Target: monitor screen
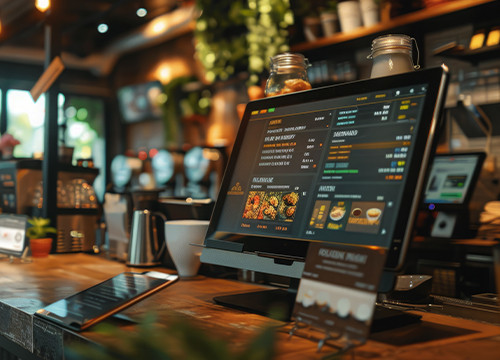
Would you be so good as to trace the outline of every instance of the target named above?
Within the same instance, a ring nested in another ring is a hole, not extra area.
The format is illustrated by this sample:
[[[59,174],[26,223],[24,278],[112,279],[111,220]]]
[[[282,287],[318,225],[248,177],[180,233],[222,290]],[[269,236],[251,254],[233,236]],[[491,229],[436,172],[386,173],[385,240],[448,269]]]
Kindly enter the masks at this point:
[[[147,83],[124,86],[118,89],[117,95],[120,111],[122,118],[125,123],[132,123],[163,118],[161,105],[163,90],[162,84],[158,81],[153,81]]]
[[[27,216],[23,215],[5,214],[0,214],[0,254],[4,254],[14,256],[21,257],[26,246],[26,238]]]
[[[434,148],[434,134],[446,85],[446,71],[438,68],[384,78],[365,80],[259,100],[248,103],[212,216],[201,258],[204,262],[299,278],[303,269],[303,264],[309,242],[319,241],[362,246],[372,246],[387,249],[387,268],[397,269],[401,266],[411,233],[411,225],[417,210],[428,160]]]
[[[458,210],[464,207],[467,207],[471,196],[474,189],[485,158],[485,152],[480,152],[476,153],[436,154],[431,165],[428,180],[425,191],[424,199],[424,203],[429,210],[457,209]]]

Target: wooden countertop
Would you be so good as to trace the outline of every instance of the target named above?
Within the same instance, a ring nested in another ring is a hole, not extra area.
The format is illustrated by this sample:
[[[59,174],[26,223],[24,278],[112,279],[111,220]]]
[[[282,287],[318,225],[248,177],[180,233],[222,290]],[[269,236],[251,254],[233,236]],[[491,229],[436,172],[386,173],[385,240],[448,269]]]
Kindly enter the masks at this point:
[[[86,254],[56,254],[42,259],[34,258],[32,263],[22,263],[18,258],[11,263],[5,259],[0,259],[0,336],[31,354],[47,359],[63,359],[63,347],[76,339],[99,342],[100,335],[91,329],[78,334],[43,321],[32,315],[37,309],[125,271],[145,269],[130,268],[121,263]],[[243,344],[259,329],[267,325],[282,326],[287,324],[256,315],[242,312],[217,305],[212,300],[213,296],[262,289],[252,284],[200,276],[190,280],[182,280],[121,312],[132,319],[137,319],[152,310],[158,315],[158,323],[168,325],[172,318],[191,320],[199,327],[222,338],[230,339],[231,345],[237,348]],[[364,345],[346,354],[349,359],[353,351],[357,359],[402,359],[443,358],[464,359],[468,358],[497,359],[500,348],[500,327],[468,320],[421,312],[423,316],[423,322],[415,326],[376,334]],[[279,332],[278,353],[280,359],[318,359],[336,349],[326,345],[320,353],[316,353],[316,342],[296,336],[290,340],[284,330]],[[111,320],[126,329],[136,326],[131,322],[119,322]],[[455,335],[439,339],[446,333]],[[171,272],[165,268],[155,270]]]

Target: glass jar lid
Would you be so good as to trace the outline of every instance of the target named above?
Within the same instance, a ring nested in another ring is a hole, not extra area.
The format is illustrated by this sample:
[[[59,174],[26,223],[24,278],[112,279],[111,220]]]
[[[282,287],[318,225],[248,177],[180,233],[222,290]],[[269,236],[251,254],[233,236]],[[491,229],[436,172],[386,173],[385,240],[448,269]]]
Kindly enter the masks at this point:
[[[278,68],[297,68],[307,69],[310,65],[309,60],[299,53],[290,53],[282,53],[271,57],[270,62],[271,70],[274,70]]]

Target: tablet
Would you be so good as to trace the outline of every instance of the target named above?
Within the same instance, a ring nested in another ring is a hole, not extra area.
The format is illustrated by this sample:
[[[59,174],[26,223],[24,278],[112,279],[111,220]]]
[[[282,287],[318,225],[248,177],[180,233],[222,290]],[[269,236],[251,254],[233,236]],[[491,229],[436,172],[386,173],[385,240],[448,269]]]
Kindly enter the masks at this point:
[[[446,211],[463,211],[468,209],[469,203],[476,186],[486,156],[486,152],[467,152],[465,153],[447,153],[435,155],[430,169],[429,178],[425,189],[424,204],[429,210]]]
[[[130,306],[166,287],[178,279],[178,275],[172,275],[154,271],[148,271],[143,273],[125,272],[118,275],[93,286],[87,289],[51,304],[37,311],[35,315],[75,331],[81,331]]]

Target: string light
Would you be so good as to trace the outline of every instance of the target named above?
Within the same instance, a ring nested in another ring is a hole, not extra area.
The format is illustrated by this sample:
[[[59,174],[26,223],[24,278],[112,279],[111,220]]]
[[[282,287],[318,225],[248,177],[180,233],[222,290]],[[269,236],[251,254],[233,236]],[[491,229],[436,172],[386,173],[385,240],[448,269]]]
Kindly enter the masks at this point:
[[[137,8],[136,15],[139,17],[145,17],[147,14],[147,10],[144,8],[142,7],[138,9]]]
[[[104,23],[102,23],[98,25],[97,29],[99,33],[106,33],[108,30],[108,25]]]
[[[49,0],[36,0],[35,3],[35,7],[41,12],[46,12],[51,6],[51,1]]]

